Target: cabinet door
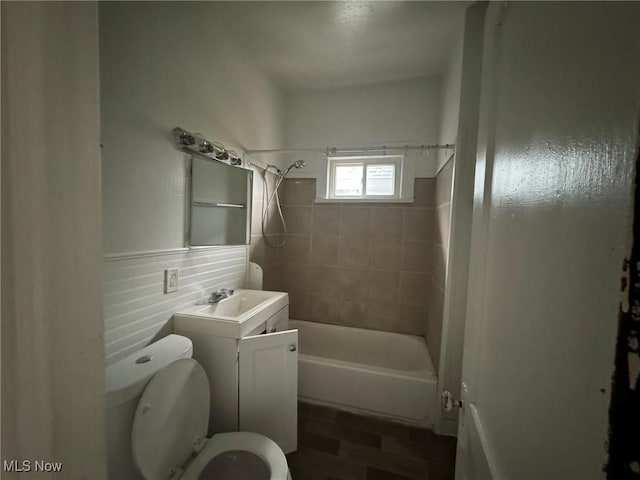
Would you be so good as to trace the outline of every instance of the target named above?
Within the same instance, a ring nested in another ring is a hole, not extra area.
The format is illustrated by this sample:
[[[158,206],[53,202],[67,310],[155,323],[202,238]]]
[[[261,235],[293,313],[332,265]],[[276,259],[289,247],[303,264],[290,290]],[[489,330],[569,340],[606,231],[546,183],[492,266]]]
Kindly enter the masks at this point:
[[[261,433],[275,441],[286,454],[297,449],[297,430],[298,330],[289,330],[281,332],[245,337],[239,340],[239,418],[240,430]]]

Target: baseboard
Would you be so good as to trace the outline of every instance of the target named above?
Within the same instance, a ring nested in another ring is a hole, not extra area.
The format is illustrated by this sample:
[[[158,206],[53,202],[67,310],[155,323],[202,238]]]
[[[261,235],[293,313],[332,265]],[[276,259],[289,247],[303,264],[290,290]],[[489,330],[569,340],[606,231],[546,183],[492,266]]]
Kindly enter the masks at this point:
[[[456,437],[458,430],[458,422],[457,418],[448,418],[442,415],[436,425],[436,429],[435,430],[437,434],[442,435]]]

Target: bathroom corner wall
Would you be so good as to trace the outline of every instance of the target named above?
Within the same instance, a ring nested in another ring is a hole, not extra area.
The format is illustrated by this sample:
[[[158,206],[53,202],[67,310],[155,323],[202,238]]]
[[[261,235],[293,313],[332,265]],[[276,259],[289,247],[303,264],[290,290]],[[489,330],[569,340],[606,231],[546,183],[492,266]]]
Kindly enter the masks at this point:
[[[454,158],[452,156],[439,172],[435,180],[435,204],[433,248],[433,268],[431,269],[429,283],[428,319],[424,333],[436,372],[438,372],[442,337],[444,306],[444,298],[449,250],[449,236],[451,220],[451,198]]]
[[[290,317],[298,319],[419,335],[423,335],[427,321],[427,302],[426,287],[429,283],[432,264],[435,186],[434,179],[415,179],[415,204],[352,204],[340,203],[322,204],[314,203],[315,179],[286,179],[283,185],[282,202],[290,236],[287,244],[281,249],[279,259],[280,277],[275,285],[290,294]]]

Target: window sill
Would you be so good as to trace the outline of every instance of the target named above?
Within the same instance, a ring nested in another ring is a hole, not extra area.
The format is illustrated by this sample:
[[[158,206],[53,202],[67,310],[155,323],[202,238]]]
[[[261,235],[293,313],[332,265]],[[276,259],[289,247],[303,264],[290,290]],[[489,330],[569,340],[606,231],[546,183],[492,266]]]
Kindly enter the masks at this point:
[[[386,199],[358,199],[351,198],[339,199],[315,198],[313,203],[328,204],[352,204],[356,203],[363,204],[388,204],[392,203],[396,204],[410,204],[414,203],[414,198]]]

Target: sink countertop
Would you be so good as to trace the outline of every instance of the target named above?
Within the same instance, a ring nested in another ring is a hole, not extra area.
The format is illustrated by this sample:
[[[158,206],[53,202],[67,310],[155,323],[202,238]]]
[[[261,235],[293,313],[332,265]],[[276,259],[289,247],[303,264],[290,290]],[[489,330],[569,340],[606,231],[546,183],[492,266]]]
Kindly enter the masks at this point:
[[[255,329],[276,313],[289,304],[288,293],[258,290],[236,289],[233,295],[215,304],[199,304],[174,313],[173,318],[174,324],[180,331],[191,331],[201,333],[208,333],[212,335],[235,338],[242,338]],[[230,314],[237,311],[236,315]]]

